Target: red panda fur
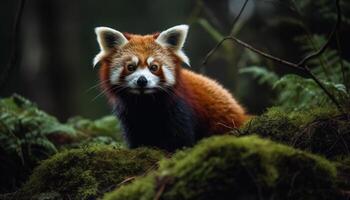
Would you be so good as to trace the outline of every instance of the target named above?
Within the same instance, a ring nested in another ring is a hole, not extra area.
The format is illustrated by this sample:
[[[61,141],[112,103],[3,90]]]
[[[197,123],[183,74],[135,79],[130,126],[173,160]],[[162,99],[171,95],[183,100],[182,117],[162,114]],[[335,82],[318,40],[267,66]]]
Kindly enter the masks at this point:
[[[124,51],[131,51],[140,58],[141,65],[145,63],[147,58],[152,52],[157,51],[161,54],[165,54],[170,57],[175,64],[175,72],[176,82],[173,88],[174,93],[184,99],[193,110],[195,116],[199,119],[199,123],[205,127],[207,136],[217,134],[224,134],[235,128],[239,128],[244,123],[247,118],[244,108],[234,99],[232,95],[217,82],[203,75],[198,74],[182,67],[182,60],[174,53],[169,49],[160,47],[155,41],[159,33],[144,36],[125,33],[125,35],[128,40],[128,44],[124,46]],[[105,91],[110,103],[113,104],[118,101],[118,96],[113,92],[111,83],[110,82],[110,69],[111,61],[119,49],[111,53],[100,60],[100,65],[99,76],[102,83],[102,90]]]

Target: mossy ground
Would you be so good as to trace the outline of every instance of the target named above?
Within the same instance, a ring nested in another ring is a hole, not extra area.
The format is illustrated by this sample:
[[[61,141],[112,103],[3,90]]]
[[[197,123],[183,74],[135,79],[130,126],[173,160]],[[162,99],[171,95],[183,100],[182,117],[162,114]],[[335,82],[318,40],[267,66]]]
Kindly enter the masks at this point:
[[[68,123],[61,123],[54,117],[39,109],[35,104],[24,98],[18,95],[14,95],[8,98],[0,99],[0,178],[0,193],[12,192],[17,190],[28,178],[32,171],[41,161],[50,157],[63,149],[72,148],[80,148],[84,146],[99,144],[107,144],[115,146],[123,146],[120,134],[119,125],[115,117],[111,116],[107,116],[94,121],[78,117],[71,118]]]
[[[31,197],[36,197],[49,194],[55,194],[64,199],[93,199],[104,194],[106,192],[113,189],[120,183],[127,178],[144,174],[149,170],[157,166],[157,161],[163,157],[163,153],[156,150],[141,148],[133,150],[129,150],[116,148],[112,148],[107,146],[92,146],[85,149],[74,149],[65,151],[57,154],[46,160],[38,167],[34,171],[29,180],[19,192],[13,197],[19,199],[31,199]]]
[[[117,190],[105,196],[104,200],[135,199],[139,199],[141,195],[145,199],[225,199],[229,198],[240,199],[338,199],[335,181],[336,177],[336,167],[330,162],[320,157],[276,143],[261,139],[255,136],[237,138],[233,136],[218,136],[213,138],[205,139],[192,149],[185,152],[181,152],[175,155],[172,159],[162,161],[158,171],[129,185],[124,186]]]
[[[275,108],[271,108],[265,113],[260,116],[255,117],[246,123],[241,129],[241,135],[247,135],[256,134],[287,145],[314,153],[323,155],[331,159],[341,155],[350,156],[350,114],[339,114],[336,110],[327,108],[317,108],[305,111],[287,113],[276,107]]]
[[[277,107],[271,108],[265,113],[252,119],[237,131],[240,137],[226,135],[205,139],[193,148],[179,151],[169,159],[165,159],[163,152],[145,148],[129,150],[123,146],[119,125],[114,116],[108,116],[95,121],[78,117],[72,118],[66,123],[61,123],[55,118],[38,109],[35,105],[22,97],[15,95],[10,98],[0,100],[0,149],[1,193],[14,192],[4,195],[0,195],[0,199],[97,199],[105,195],[105,199],[225,199],[229,198],[240,199],[337,199],[339,194],[348,195],[350,190],[350,158],[349,154],[350,140],[350,124],[349,115],[339,113],[333,109],[323,108],[288,113]],[[123,183],[121,187],[117,185],[132,176],[144,175],[146,171],[152,171],[148,175]],[[159,169],[157,162],[161,158]],[[106,195],[107,191],[116,190]],[[25,180],[24,186],[19,188]]]

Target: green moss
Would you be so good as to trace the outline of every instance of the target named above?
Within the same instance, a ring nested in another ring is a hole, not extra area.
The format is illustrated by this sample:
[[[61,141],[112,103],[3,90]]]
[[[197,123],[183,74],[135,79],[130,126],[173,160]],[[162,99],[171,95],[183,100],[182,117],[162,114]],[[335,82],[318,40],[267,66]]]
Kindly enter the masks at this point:
[[[15,94],[8,98],[0,99],[0,156],[1,160],[0,171],[0,193],[12,192],[18,189],[27,179],[31,173],[34,167],[38,165],[40,161],[46,159],[65,148],[74,148],[98,144],[109,144],[115,146],[122,146],[120,135],[119,124],[115,117],[110,116],[104,117],[95,121],[76,117],[65,124],[61,123],[54,117],[39,109],[35,104],[24,98]]]
[[[350,191],[350,156],[346,156],[348,157],[338,158],[337,159],[336,163],[338,174],[337,172],[338,180],[337,178],[338,183],[337,184],[341,191]]]
[[[334,165],[328,161],[320,157],[276,143],[253,136],[241,137],[239,138],[231,136],[216,136],[202,141],[196,146],[193,149],[178,153],[171,159],[161,161],[159,169],[153,174],[134,182],[106,195],[104,200],[138,199],[142,197],[145,199],[153,199],[157,198],[169,200],[176,199],[226,199],[229,197],[236,199],[336,199],[337,197],[335,186],[336,170]]]
[[[16,198],[21,199],[30,199],[31,197],[54,192],[60,194],[63,198],[72,199],[88,199],[95,198],[114,188],[126,178],[133,176],[141,175],[151,168],[155,166],[158,160],[164,156],[160,151],[145,148],[141,148],[133,150],[119,149],[106,146],[96,146],[83,149],[72,149],[59,153],[44,161],[34,171],[29,180],[20,191],[16,194]]]
[[[313,153],[322,154],[329,158],[341,155],[349,155],[348,145],[350,147],[350,121],[348,120],[346,115],[339,114],[336,110],[327,108],[317,108],[310,110],[287,113],[277,107],[268,109],[268,111],[260,116],[255,117],[246,123],[241,129],[242,135],[247,135],[256,134],[303,150],[307,150]]]
[[[136,200],[146,200],[155,199],[156,193],[156,179],[154,175],[155,174],[151,174],[146,177],[141,178],[132,183],[132,187],[123,186],[118,189],[118,192],[114,192],[108,193],[107,194],[104,198],[104,200],[112,200],[116,199],[131,200],[135,199]]]
[[[55,142],[51,139],[58,136],[61,138],[70,138],[76,136],[74,129],[68,126],[59,123],[57,119],[38,109],[36,105],[18,95],[14,95],[10,98],[0,99],[0,155],[1,159],[0,172],[0,193],[13,191],[19,187],[27,178],[31,172],[33,168],[37,165],[39,161],[45,159],[54,154],[58,151]]]

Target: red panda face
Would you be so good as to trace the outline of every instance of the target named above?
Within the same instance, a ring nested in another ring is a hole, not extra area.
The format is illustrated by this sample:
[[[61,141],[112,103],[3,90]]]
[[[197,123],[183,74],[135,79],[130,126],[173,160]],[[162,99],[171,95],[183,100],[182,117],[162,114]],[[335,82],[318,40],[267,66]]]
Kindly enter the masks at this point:
[[[176,84],[176,74],[179,61],[189,64],[188,59],[181,49],[183,45],[187,34],[188,25],[179,25],[157,34],[143,36],[130,34],[124,34],[109,28],[104,27],[96,28],[97,38],[100,45],[101,51],[95,58],[94,63],[103,62],[108,65],[108,74],[102,81],[107,81],[110,88],[117,88],[115,92],[122,91],[134,94],[149,94],[161,91],[167,90]]]
[[[121,48],[115,54],[111,56],[110,73],[110,77],[109,77],[111,85],[118,85],[124,87],[126,91],[135,94],[147,94],[152,93],[172,87],[176,82],[176,66],[175,61],[176,57],[166,49],[162,48],[159,44],[157,44],[154,38],[149,36],[134,36],[129,39],[127,44]]]

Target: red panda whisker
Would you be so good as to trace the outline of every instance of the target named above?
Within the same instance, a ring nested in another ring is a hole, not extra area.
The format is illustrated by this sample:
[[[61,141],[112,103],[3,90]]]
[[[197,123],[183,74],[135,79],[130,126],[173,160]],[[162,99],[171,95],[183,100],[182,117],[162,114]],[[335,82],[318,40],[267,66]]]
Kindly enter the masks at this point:
[[[163,91],[170,96],[171,96],[171,93],[169,93],[169,91],[168,91],[164,88],[161,86],[156,87]],[[171,92],[173,91],[169,90],[171,91]]]
[[[86,93],[92,90],[93,89],[94,89],[100,86],[109,81],[110,80],[104,80],[102,81],[98,81],[98,83],[92,86],[85,91],[85,93]]]
[[[105,88],[107,89],[103,89],[99,94],[94,97],[91,101],[95,101],[96,99],[104,94],[107,94],[107,92],[111,91],[112,88]]]
[[[165,87],[161,87],[168,92],[169,94],[169,91],[172,95],[176,95],[175,90],[171,87],[167,86]]]
[[[176,95],[174,91],[169,88],[166,89],[160,86],[158,88],[163,91],[170,97],[169,100],[172,101],[175,99],[171,98],[175,95]]]
[[[117,94],[124,90],[128,88],[127,86],[119,86],[115,87],[112,87],[113,91],[114,90],[116,89],[115,93]]]
[[[106,89],[104,90],[97,95],[91,100],[92,102],[96,100],[96,99],[104,94],[106,94],[106,93],[108,89]]]

